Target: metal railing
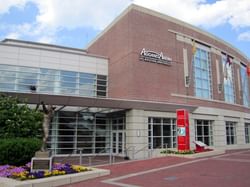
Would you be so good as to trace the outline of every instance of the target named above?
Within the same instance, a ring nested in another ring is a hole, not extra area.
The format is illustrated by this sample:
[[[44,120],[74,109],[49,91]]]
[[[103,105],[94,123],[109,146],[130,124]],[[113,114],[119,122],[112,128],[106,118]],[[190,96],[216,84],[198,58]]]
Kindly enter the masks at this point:
[[[110,148],[105,148],[103,149],[99,152],[97,153],[92,156],[88,156],[88,161],[89,161],[88,165],[91,166],[92,165],[92,161],[98,156],[99,156],[104,153],[107,153],[107,150],[109,150],[109,164],[112,164],[113,160],[113,153],[111,151],[113,150]]]
[[[77,152],[79,151],[80,155],[79,153],[79,164],[82,165],[82,153],[84,149],[85,148],[77,148],[79,149],[75,149],[71,152],[73,153],[71,153],[66,156],[61,160],[59,161],[63,163],[64,162],[70,158]],[[56,157],[56,155],[52,155],[52,157]]]
[[[148,149],[149,145],[147,145],[143,147],[135,152],[134,151],[133,158],[134,160],[135,156],[135,155],[143,151],[143,152],[147,152],[148,156],[147,154],[147,158],[144,153],[144,159],[149,158],[151,158],[153,153],[153,149]]]
[[[129,155],[128,154],[131,149],[132,153],[132,159],[134,159],[135,147],[137,146],[131,146],[127,147],[124,151],[126,159],[127,158],[129,158]]]

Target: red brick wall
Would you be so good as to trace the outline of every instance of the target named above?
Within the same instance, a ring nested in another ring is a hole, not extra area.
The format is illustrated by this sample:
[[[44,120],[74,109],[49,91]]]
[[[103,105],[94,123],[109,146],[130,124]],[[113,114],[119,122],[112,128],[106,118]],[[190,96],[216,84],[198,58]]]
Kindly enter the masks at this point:
[[[224,108],[239,110],[244,110],[240,107],[201,100],[182,98],[173,96],[170,94],[179,94],[183,95],[194,96],[193,80],[191,82],[190,87],[186,88],[184,84],[183,47],[188,50],[189,72],[192,74],[191,66],[192,52],[192,46],[183,42],[177,41],[174,33],[167,31],[169,29],[192,36],[200,40],[218,47],[234,55],[245,62],[248,60],[241,56],[237,52],[212,38],[178,24],[164,20],[160,18],[135,10],[131,10],[110,29],[88,48],[88,52],[109,57],[109,97],[115,98],[172,102],[175,103],[185,103],[193,105]],[[164,55],[172,58],[173,62],[171,66],[141,61],[139,59],[140,52],[143,48],[159,52],[163,52]],[[217,81],[215,59],[221,60],[220,56],[211,52],[212,66],[212,71],[213,99],[224,101],[224,93],[218,94]],[[237,105],[242,103],[239,94],[238,86],[236,86]],[[220,62],[221,70],[221,82],[223,83],[222,67]],[[235,81],[237,84],[237,77],[235,74]]]

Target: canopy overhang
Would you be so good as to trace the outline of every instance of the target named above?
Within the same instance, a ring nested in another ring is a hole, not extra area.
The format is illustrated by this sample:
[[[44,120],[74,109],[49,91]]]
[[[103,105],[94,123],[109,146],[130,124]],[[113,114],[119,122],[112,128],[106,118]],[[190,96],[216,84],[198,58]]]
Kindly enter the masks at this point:
[[[185,109],[189,111],[189,112],[193,112],[197,107],[198,106],[184,105],[165,102],[150,101],[136,100],[129,100],[113,98],[102,98],[80,97],[75,96],[53,95],[46,94],[30,93],[20,93],[6,92],[2,92],[3,94],[14,97],[18,97],[21,100],[25,100],[27,103],[32,104],[38,104],[42,102],[46,104],[56,105],[61,106],[67,106],[86,107],[90,107],[109,108],[129,110],[130,109],[136,109],[153,111],[174,112],[178,109]]]

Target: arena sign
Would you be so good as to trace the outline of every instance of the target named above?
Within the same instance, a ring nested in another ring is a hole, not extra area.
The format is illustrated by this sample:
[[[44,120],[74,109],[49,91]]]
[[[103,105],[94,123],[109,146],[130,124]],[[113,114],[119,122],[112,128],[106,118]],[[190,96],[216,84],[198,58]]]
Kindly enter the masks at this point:
[[[166,56],[165,57],[161,51],[160,53],[156,52],[147,50],[144,48],[143,48],[140,54],[140,60],[148,62],[157,63],[167,65],[171,65],[172,59]]]

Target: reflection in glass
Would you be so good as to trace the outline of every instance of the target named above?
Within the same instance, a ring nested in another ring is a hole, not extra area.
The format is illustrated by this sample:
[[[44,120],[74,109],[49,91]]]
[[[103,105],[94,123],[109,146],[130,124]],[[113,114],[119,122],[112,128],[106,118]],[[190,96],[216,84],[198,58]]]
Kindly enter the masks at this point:
[[[210,72],[211,74],[210,65],[210,56],[209,52],[199,48],[196,51],[193,61],[194,73],[195,92],[195,95],[198,97],[209,99],[211,99],[212,96],[211,91],[211,83]]]
[[[0,87],[2,91],[27,92],[35,92],[30,89],[32,85],[36,88],[35,91],[37,92],[52,94],[64,94],[81,96],[90,97],[106,97],[107,87],[107,76],[103,75],[99,75],[88,73],[77,72],[60,70],[56,70],[44,68],[34,68],[17,66],[7,65],[0,65]]]

